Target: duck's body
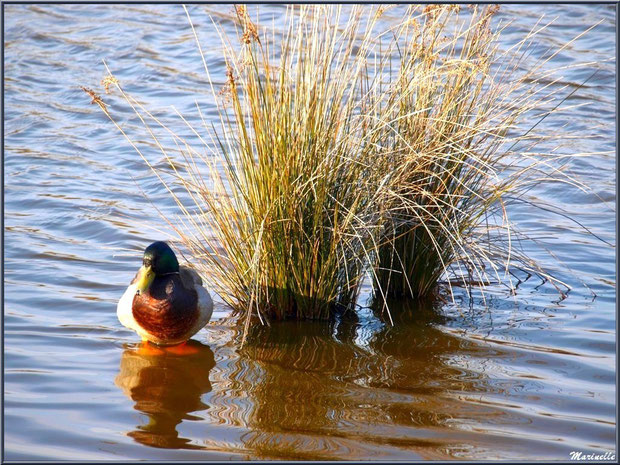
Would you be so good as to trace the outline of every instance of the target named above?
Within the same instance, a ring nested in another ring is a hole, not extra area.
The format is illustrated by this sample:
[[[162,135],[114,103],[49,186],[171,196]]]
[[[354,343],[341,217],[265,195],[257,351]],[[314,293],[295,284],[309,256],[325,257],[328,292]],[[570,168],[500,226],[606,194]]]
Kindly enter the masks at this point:
[[[195,271],[187,267],[179,266],[171,249],[164,242],[156,242],[146,249],[142,266],[118,303],[117,312],[119,320],[124,326],[137,332],[144,341],[149,341],[159,345],[172,345],[185,342],[206,325],[212,315],[213,305],[210,295],[202,285],[202,280]]]

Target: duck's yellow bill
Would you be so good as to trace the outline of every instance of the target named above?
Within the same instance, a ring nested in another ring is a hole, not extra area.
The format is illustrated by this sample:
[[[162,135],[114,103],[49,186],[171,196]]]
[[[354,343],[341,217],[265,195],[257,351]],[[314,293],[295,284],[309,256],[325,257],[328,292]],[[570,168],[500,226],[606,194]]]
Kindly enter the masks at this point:
[[[154,280],[155,274],[149,265],[148,267],[143,266],[140,269],[140,275],[137,284],[137,290],[141,293],[145,292],[149,287]]]

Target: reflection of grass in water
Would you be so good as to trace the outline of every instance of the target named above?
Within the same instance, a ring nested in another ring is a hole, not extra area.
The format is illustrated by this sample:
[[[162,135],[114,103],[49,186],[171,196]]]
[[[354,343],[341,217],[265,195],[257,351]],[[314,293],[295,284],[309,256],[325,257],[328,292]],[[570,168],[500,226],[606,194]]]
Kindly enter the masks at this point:
[[[244,347],[240,352],[238,375],[230,380],[240,395],[247,395],[253,406],[245,422],[252,431],[242,437],[245,446],[263,458],[278,457],[309,459],[327,459],[337,457],[394,456],[406,452],[411,457],[434,457],[438,450],[444,450],[444,458],[465,445],[459,445],[457,439],[437,436],[431,432],[446,427],[457,418],[491,417],[496,413],[482,407],[467,406],[450,395],[454,392],[478,392],[489,394],[498,389],[488,382],[482,372],[454,366],[449,362],[452,356],[465,354],[482,359],[499,355],[496,351],[447,333],[436,326],[443,319],[431,308],[412,303],[415,308],[400,308],[395,302],[393,314],[396,326],[382,325],[375,331],[367,329],[374,324],[371,316],[359,322],[354,318],[337,320],[331,323],[294,321],[275,323],[269,328],[258,326],[251,329]],[[373,448],[371,444],[380,444],[381,452]],[[255,370],[256,376],[248,375]]]
[[[489,28],[495,7],[474,7],[465,14],[453,6],[411,6],[389,31],[380,31],[378,21],[386,6],[353,7],[348,18],[335,6],[290,7],[283,36],[261,34],[244,7],[236,8],[241,47],[238,51],[223,34],[228,81],[221,93],[216,90],[203,57],[209,85],[218,106],[219,129],[215,132],[207,122],[199,129],[182,120],[201,144],[197,148],[171,131],[109,76],[104,84],[115,87],[136,112],[169,165],[169,169],[153,168],[181,208],[182,219],[170,224],[194,258],[195,265],[229,304],[246,315],[246,333],[253,313],[263,318],[326,319],[337,309],[354,305],[367,269],[373,273],[376,296],[425,296],[433,293],[441,276],[451,272],[466,286],[509,280],[511,265],[540,274],[560,284],[518,250],[518,236],[506,215],[506,202],[523,200],[528,189],[543,181],[562,181],[583,188],[575,179],[561,176],[562,155],[534,152],[533,147],[541,141],[559,136],[518,132],[518,123],[531,118],[530,128],[559,101],[558,90],[545,86],[552,74],[542,69],[566,45],[521,74],[517,72],[540,25],[507,52],[498,52],[499,32]],[[175,181],[185,189],[186,200],[181,199],[173,189]],[[90,91],[94,99],[110,117],[105,104]],[[146,161],[147,157],[136,142],[130,141]]]
[[[148,424],[140,425],[128,435],[143,444],[161,448],[201,448],[190,443],[189,439],[179,438],[176,427],[183,420],[201,420],[189,413],[203,410],[209,407],[200,401],[203,394],[212,391],[208,373],[215,365],[213,353],[209,347],[191,339],[186,345],[193,352],[180,355],[167,352],[163,349],[158,351],[145,349],[141,346],[137,348],[131,347],[124,350],[121,359],[119,372],[114,383],[135,403],[134,408],[148,416]]]

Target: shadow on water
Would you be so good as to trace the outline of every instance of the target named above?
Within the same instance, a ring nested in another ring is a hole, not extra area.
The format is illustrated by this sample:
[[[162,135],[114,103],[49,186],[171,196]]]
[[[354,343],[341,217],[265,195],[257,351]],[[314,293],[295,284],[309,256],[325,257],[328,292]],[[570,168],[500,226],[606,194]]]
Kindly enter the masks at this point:
[[[201,400],[202,395],[211,391],[212,387],[209,378],[210,371],[215,365],[213,352],[209,347],[191,339],[187,344],[185,353],[179,354],[145,345],[128,345],[122,354],[119,372],[114,382],[135,404],[135,409],[147,415],[149,420],[147,424],[139,425],[127,435],[142,444],[159,448],[192,449],[201,448],[191,444],[189,439],[179,437],[176,427],[183,420],[202,420],[191,413],[209,408]]]
[[[244,418],[250,431],[241,437],[246,449],[261,458],[324,459],[343,457],[439,458],[452,456],[449,451],[469,449],[471,444],[455,444],[455,439],[435,433],[456,420],[463,405],[453,393],[461,391],[489,393],[497,388],[488,383],[483,370],[465,368],[451,363],[452,357],[474,356],[484,359],[497,355],[496,351],[446,332],[438,326],[446,321],[430,305],[414,303],[392,307],[394,326],[382,322],[377,313],[368,308],[337,319],[331,323],[288,321],[273,323],[270,327],[256,326],[252,328],[245,346],[239,351],[238,368],[233,370],[231,382],[237,389],[237,395],[247,396],[254,405]]]

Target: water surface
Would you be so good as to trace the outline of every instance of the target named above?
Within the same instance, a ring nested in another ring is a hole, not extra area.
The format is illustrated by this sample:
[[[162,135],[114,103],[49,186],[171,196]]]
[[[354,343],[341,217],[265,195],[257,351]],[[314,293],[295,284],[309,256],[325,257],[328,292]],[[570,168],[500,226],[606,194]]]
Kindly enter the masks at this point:
[[[194,102],[198,99],[208,119],[216,115],[190,28],[181,5],[5,5],[4,302],[4,451],[7,460],[238,459],[568,459],[571,451],[596,452],[616,451],[615,250],[562,216],[524,206],[512,210],[513,220],[544,245],[523,244],[529,253],[573,288],[563,300],[552,286],[534,277],[520,283],[514,298],[504,286],[491,287],[484,303],[477,293],[472,302],[459,290],[456,304],[394,305],[394,327],[369,308],[331,324],[287,322],[253,329],[248,345],[239,350],[237,333],[224,305],[217,305],[214,320],[192,340],[189,355],[147,350],[117,320],[114,307],[140,263],[140,253],[150,241],[169,237],[149,199],[165,211],[174,211],[170,198],[105,116],[80,89],[81,85],[100,89],[104,58],[126,89],[175,125],[171,104],[192,121],[199,121]],[[597,22],[601,24],[557,55],[553,66],[567,66],[561,83],[574,86],[584,81],[594,68],[570,68],[572,64],[596,61],[601,71],[566,103],[586,103],[559,119],[547,118],[541,125],[549,130],[566,125],[577,134],[594,125],[597,138],[574,138],[565,150],[599,154],[571,161],[570,170],[593,188],[590,193],[558,184],[531,193],[553,208],[561,207],[601,238],[615,245],[615,158],[602,152],[615,151],[614,123],[615,13],[611,5],[504,5],[495,20],[513,20],[503,39],[507,45],[521,38],[541,16],[557,19],[540,37],[533,55],[565,43]],[[220,41],[206,14],[210,11],[228,33],[233,31],[230,6],[193,6],[190,10],[216,83],[225,81]],[[278,23],[283,7],[263,6],[260,20]],[[120,123],[132,123],[131,115],[110,96]],[[386,24],[399,15],[397,9],[385,15]]]

